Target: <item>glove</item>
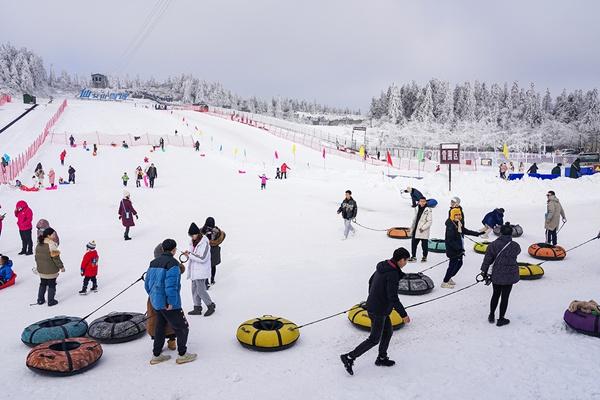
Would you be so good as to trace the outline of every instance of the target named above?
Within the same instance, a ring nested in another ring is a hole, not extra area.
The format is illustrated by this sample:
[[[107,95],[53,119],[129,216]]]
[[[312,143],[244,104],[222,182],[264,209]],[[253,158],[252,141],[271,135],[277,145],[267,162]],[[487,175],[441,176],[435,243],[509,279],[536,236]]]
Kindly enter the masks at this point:
[[[487,272],[481,272],[481,275],[484,280],[487,280],[489,276]]]
[[[567,221],[566,217],[565,219],[564,217],[562,220],[563,223],[566,223]]]
[[[137,214],[135,215],[136,219],[139,219],[139,216]]]
[[[600,232],[599,232],[596,238],[599,239],[600,239]]]

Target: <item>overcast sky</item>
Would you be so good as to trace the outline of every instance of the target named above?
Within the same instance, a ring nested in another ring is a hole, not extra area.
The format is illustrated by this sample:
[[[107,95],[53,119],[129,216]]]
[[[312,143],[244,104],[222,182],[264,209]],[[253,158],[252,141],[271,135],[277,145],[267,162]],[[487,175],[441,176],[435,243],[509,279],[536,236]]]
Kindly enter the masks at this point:
[[[46,67],[85,74],[93,72],[116,73],[160,78],[181,73],[191,73],[202,79],[220,81],[226,88],[245,96],[290,96],[338,106],[366,109],[372,97],[393,82],[400,84],[412,80],[422,83],[433,76],[453,83],[476,79],[489,82],[519,81],[523,85],[531,81],[541,90],[549,86],[555,96],[562,89],[600,87],[600,0],[507,0],[497,1],[467,0],[374,0],[370,1],[346,0],[211,0],[104,0],[95,2],[78,0],[30,1],[0,0],[0,41],[30,48],[43,57]],[[129,57],[123,57],[156,4],[171,2],[143,45]]]

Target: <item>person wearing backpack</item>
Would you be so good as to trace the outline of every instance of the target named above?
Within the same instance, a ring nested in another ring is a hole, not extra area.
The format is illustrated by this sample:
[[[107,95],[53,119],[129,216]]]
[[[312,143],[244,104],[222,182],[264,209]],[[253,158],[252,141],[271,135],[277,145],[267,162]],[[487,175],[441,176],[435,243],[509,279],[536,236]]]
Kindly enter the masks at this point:
[[[139,218],[137,212],[133,207],[132,203],[130,199],[130,194],[128,191],[124,191],[124,196],[120,203],[118,212],[119,218],[125,228],[124,236],[124,240],[131,240],[129,233],[130,227],[135,226],[135,223],[133,217],[135,216],[136,219]]]

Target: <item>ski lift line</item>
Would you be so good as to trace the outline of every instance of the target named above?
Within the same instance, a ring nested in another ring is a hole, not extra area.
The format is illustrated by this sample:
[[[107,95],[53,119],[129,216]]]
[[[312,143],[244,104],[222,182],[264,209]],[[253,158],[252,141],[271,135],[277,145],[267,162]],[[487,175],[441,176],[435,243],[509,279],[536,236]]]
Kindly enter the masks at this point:
[[[154,5],[146,16],[145,20],[144,20],[136,34],[129,43],[122,54],[121,58],[125,57],[132,48],[142,34],[142,32],[146,30],[155,13],[157,12],[162,4],[165,0],[157,0]]]

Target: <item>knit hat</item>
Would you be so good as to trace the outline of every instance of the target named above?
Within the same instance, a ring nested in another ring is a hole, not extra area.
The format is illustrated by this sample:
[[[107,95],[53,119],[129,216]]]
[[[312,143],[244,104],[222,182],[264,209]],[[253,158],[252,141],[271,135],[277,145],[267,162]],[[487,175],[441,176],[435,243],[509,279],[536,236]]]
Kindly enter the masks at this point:
[[[451,197],[451,202],[456,204],[459,205],[461,201],[459,197],[453,197],[452,199]]]
[[[96,248],[96,244],[94,240],[93,240],[88,243],[87,242],[86,248],[92,250]]]
[[[502,208],[498,208],[497,211],[502,214],[504,214],[505,210]]]
[[[500,231],[501,235],[512,235],[512,227],[510,223],[508,222],[506,222],[503,226],[502,224]]]
[[[397,262],[402,259],[406,259],[410,258],[410,253],[405,248],[401,247],[394,250],[393,256],[391,260],[394,262]]]
[[[201,233],[199,227],[193,222],[192,222],[188,230],[188,235],[196,235]]]
[[[215,221],[213,217],[208,217],[205,222],[205,227],[215,228]]]
[[[461,217],[462,219],[462,214],[460,209],[456,208],[452,208],[450,211],[450,218],[453,222],[455,219],[455,218],[457,215]]]
[[[129,198],[130,196],[130,194],[126,189],[123,193],[123,198]]]
[[[162,247],[164,252],[170,252],[176,248],[177,246],[176,242],[172,239],[165,239],[162,243]]]

